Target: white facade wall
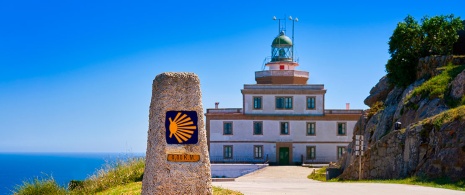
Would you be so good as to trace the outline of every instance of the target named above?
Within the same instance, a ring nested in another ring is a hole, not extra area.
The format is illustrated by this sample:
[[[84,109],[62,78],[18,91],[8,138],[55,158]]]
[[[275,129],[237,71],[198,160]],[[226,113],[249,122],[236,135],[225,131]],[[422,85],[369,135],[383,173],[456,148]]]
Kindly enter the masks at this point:
[[[274,95],[266,94],[245,94],[244,97],[245,102],[244,103],[244,114],[273,114],[296,115],[323,115],[324,111],[324,94],[304,94],[300,95],[292,94],[281,94],[277,95],[273,94]],[[288,110],[284,109],[276,109],[276,97],[293,97],[293,108]],[[253,109],[253,97],[262,97],[262,109]],[[315,97],[315,109],[311,110],[307,109],[306,105],[306,101],[307,97]]]
[[[356,121],[331,121],[309,120],[289,121],[263,120],[263,135],[253,135],[253,122],[258,120],[210,120],[210,156],[219,157],[223,157],[223,145],[233,145],[233,158],[246,156],[253,157],[253,145],[263,145],[264,149],[263,153],[266,158],[267,153],[270,162],[276,162],[276,143],[283,142],[292,143],[292,148],[290,148],[293,157],[292,162],[301,162],[301,155],[304,155],[304,161],[306,157],[306,146],[315,146],[317,159],[323,158],[327,161],[337,161],[337,146],[347,146],[351,140]],[[316,123],[315,136],[306,136],[306,125],[308,121]],[[223,135],[223,126],[224,122],[232,122],[233,126],[233,135]],[[280,122],[289,122],[289,135],[280,135]],[[337,123],[346,123],[346,134],[341,136],[337,134]]]

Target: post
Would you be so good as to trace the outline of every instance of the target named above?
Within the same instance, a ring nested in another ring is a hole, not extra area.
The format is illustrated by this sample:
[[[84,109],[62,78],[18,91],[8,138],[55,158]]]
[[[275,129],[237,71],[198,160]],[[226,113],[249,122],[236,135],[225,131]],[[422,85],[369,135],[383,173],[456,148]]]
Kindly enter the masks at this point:
[[[201,99],[200,82],[196,74],[190,73],[163,73],[156,76],[153,82],[152,91],[152,96],[149,113],[149,123],[147,147],[145,172],[143,177],[142,190],[142,195],[165,194],[212,194],[211,180],[210,161],[208,152]]]

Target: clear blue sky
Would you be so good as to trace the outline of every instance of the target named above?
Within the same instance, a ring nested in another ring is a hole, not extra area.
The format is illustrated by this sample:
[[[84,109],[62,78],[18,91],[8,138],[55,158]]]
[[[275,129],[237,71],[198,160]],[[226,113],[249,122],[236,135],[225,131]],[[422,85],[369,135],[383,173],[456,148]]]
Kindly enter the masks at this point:
[[[295,27],[295,51],[300,63],[298,69],[310,72],[309,84],[326,84],[326,108],[344,108],[346,103],[351,103],[352,108],[365,109],[363,102],[369,91],[385,73],[385,64],[389,56],[387,52],[389,38],[397,24],[410,14],[419,20],[425,15],[453,14],[465,18],[465,2],[461,0],[446,0],[334,1],[191,1],[95,1],[12,1],[2,0],[0,4],[0,152],[144,152],[146,147],[148,123],[148,112],[151,95],[151,84],[155,76],[163,72],[174,71],[188,71],[197,73],[201,80],[204,108],[214,107],[214,102],[219,101],[221,107],[242,107],[242,84],[255,84],[254,72],[262,69],[264,57],[270,56],[270,43],[277,34],[277,24],[271,17],[289,15],[300,18]]]

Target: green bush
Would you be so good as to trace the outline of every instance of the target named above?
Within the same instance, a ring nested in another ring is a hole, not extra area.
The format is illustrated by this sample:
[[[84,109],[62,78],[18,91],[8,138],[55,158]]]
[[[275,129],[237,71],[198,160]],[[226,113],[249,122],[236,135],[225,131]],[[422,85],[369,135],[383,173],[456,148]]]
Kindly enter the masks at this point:
[[[448,55],[452,54],[453,45],[459,38],[457,32],[464,28],[460,17],[456,17],[452,14],[447,16],[442,15],[429,18],[428,16],[423,17],[421,25],[410,15],[405,18],[403,22],[398,23],[397,26],[389,40],[389,53],[391,56],[386,65],[386,71],[390,82],[395,85],[403,87],[407,86],[416,80],[416,69],[419,58],[432,55]]]
[[[14,195],[63,195],[67,194],[67,190],[63,187],[59,186],[53,178],[54,177],[48,177],[44,178],[40,178],[42,179],[36,178],[31,181],[24,181],[22,185],[15,187],[15,189],[13,192]]]

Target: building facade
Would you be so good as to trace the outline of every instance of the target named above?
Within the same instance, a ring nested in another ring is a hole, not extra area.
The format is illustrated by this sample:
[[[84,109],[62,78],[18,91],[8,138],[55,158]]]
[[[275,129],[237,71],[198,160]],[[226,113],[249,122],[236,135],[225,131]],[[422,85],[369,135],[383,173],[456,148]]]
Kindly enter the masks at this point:
[[[325,96],[326,90],[322,84],[306,84],[310,74],[305,71],[300,71],[295,69],[299,64],[293,60],[293,44],[291,39],[282,32],[272,41],[271,59],[266,65],[267,70],[254,72],[257,84],[246,84],[241,91],[243,96],[243,108],[218,108],[218,104],[212,109],[207,109],[206,120],[207,139],[211,161],[215,163],[268,162],[272,164],[284,165],[308,163],[324,163],[336,161],[346,150],[347,145],[352,139],[354,127],[363,110],[344,109],[336,110],[325,109]]]

